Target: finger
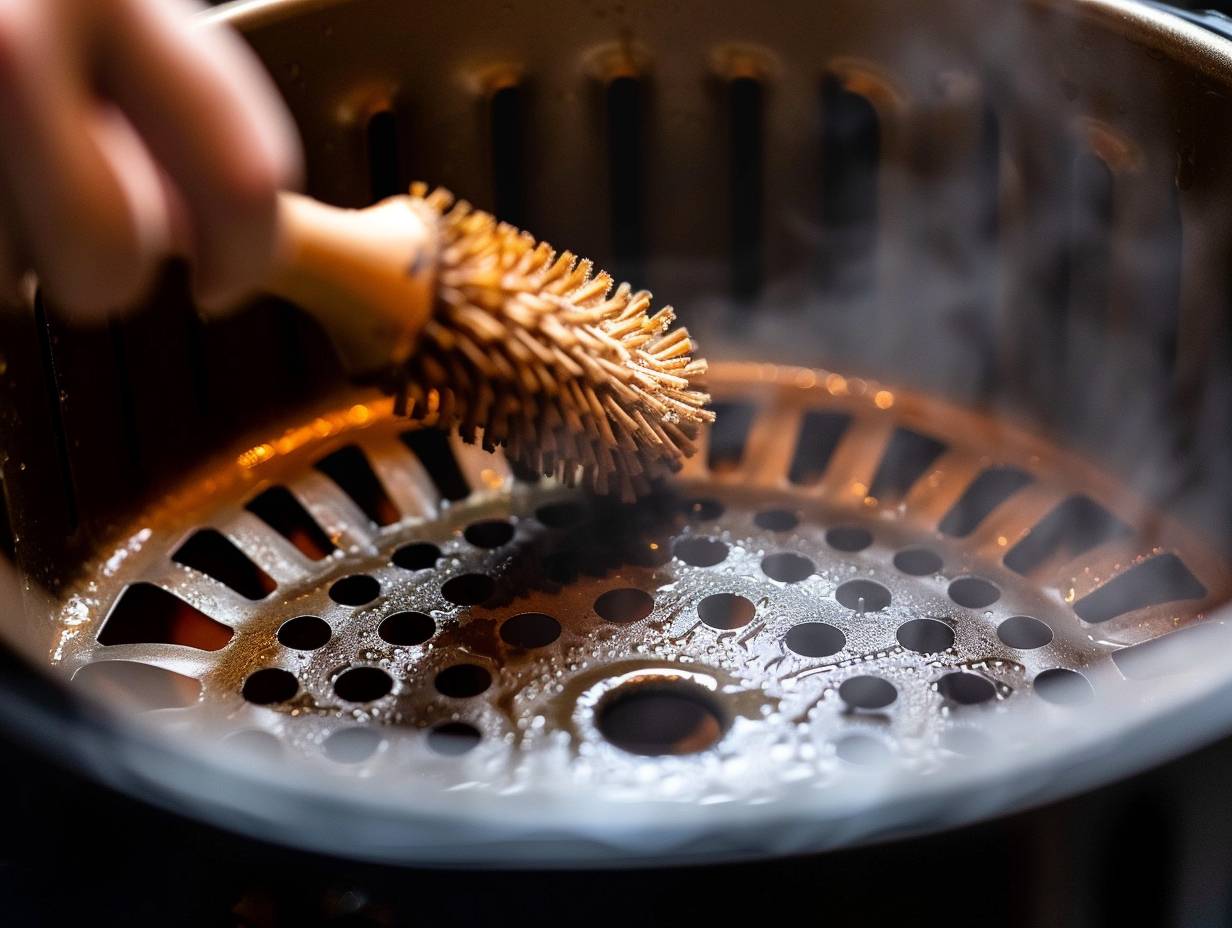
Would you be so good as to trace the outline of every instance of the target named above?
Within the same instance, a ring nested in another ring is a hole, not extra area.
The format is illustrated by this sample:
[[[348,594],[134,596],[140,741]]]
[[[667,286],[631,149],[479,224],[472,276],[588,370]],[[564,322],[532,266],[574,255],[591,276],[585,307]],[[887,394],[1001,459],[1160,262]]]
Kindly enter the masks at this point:
[[[20,0],[0,0],[0,171],[12,203],[23,250],[45,286],[60,306],[86,314],[100,314],[134,299],[149,274],[149,243],[130,189],[115,167],[127,155],[115,129],[100,118],[81,81],[73,24],[52,20],[62,10],[56,5],[29,4]]]
[[[192,8],[176,0],[122,0],[106,30],[104,67],[109,90],[136,125],[152,152],[184,195],[193,222],[199,293],[211,299],[225,298],[258,284],[268,265],[275,245],[277,191],[298,181],[300,155],[294,128],[269,78],[236,36],[219,28],[199,28],[185,12]]]

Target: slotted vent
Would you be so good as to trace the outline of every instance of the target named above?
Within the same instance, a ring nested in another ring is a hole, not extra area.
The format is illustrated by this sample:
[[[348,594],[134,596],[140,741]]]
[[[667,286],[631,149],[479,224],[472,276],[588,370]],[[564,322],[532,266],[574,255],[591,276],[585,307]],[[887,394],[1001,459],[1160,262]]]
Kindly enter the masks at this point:
[[[1202,599],[1208,592],[1175,554],[1166,553],[1137,564],[1077,602],[1074,607],[1076,614],[1086,622],[1097,623],[1106,622],[1132,611],[1156,605],[1184,600]]]
[[[738,467],[742,459],[756,410],[753,404],[744,402],[713,403],[710,408],[716,413],[716,419],[709,432],[708,465],[712,472],[732,471]]]
[[[244,588],[233,569],[218,567],[220,549],[242,558],[226,519],[243,500],[221,501],[219,529],[202,529],[174,554],[205,572],[174,571],[178,596],[163,588],[169,564],[121,559],[114,605],[93,641],[63,644],[73,669],[119,662],[152,665],[150,705],[191,710],[196,681],[157,675],[170,666],[209,683],[203,703],[221,702],[251,732],[257,721],[287,762],[323,764],[336,772],[405,772],[408,761],[427,782],[463,783],[504,796],[521,753],[568,742],[578,750],[541,752],[552,778],[588,790],[593,783],[652,792],[632,758],[700,760],[681,788],[701,796],[705,769],[716,755],[758,763],[768,739],[793,747],[795,769],[824,781],[874,767],[956,763],[976,737],[993,739],[1019,706],[1047,710],[1042,732],[1101,695],[1114,696],[1101,662],[1115,665],[1127,681],[1169,672],[1147,645],[1119,649],[1117,619],[1133,619],[1133,642],[1197,621],[1227,584],[1209,569],[1210,557],[1191,557],[1155,513],[1137,535],[1086,492],[1104,486],[1077,468],[1058,473],[1039,440],[997,426],[997,461],[1020,461],[971,470],[963,462],[981,460],[970,418],[935,413],[929,433],[894,423],[900,403],[917,423],[924,400],[900,394],[887,406],[871,384],[826,399],[824,379],[789,373],[765,390],[764,380],[716,390],[721,425],[708,436],[710,457],[633,505],[568,491],[548,480],[468,494],[465,475],[498,462],[427,429],[407,431],[397,420],[372,422],[339,452],[305,448],[299,466],[325,472],[364,506],[352,506],[325,480],[298,477],[292,461],[280,458],[273,485],[246,504],[265,524],[243,515],[244,550],[269,550],[268,570],[287,577],[284,596],[257,604],[218,594],[218,575]],[[426,489],[418,463],[390,438],[400,435],[451,504],[377,532],[368,513],[380,510],[378,473],[398,488]],[[328,558],[276,562],[282,545],[260,546],[261,529],[271,538],[313,537],[314,552],[326,548],[307,512],[318,513],[340,537],[359,539]],[[135,684],[125,668],[84,672],[129,697]],[[585,749],[590,779],[578,778],[574,759]],[[758,783],[773,783],[783,766],[771,763]],[[1089,633],[1092,624],[1111,622],[1112,635]],[[805,398],[790,385],[821,384]],[[993,522],[1014,527],[1011,546]],[[796,434],[773,424],[800,421]],[[1079,553],[1099,549],[1085,567]]]
[[[194,533],[173,555],[173,561],[205,574],[224,584],[251,601],[263,599],[276,589],[276,583],[228,539],[215,529],[203,529]]]
[[[815,483],[824,475],[833,454],[851,421],[851,417],[842,413],[813,410],[806,413],[802,421],[789,471],[789,479],[794,485],[809,485]]]
[[[1105,542],[1130,534],[1130,528],[1087,496],[1075,495],[1062,502],[1009,551],[1004,560],[1005,565],[1019,574],[1028,575],[1040,570],[1047,565],[1055,565],[1077,557]]]
[[[255,497],[246,505],[246,509],[262,520],[286,539],[308,558],[315,561],[324,558],[335,550],[334,544],[298,500],[286,487],[274,486]]]
[[[983,471],[971,484],[959,500],[941,521],[939,528],[943,533],[956,537],[967,537],[996,508],[1019,490],[1032,482],[1032,477],[1020,469],[1009,467],[999,467]]]
[[[356,445],[348,445],[318,461],[315,466],[344,490],[374,524],[384,526],[392,524],[400,519],[400,514],[381,483],[364,453]]]
[[[469,495],[470,489],[451,448],[446,434],[438,430],[425,428],[406,431],[400,434],[400,439],[418,458],[427,471],[437,490],[445,500],[458,501]]]
[[[213,652],[225,646],[232,638],[232,630],[167,591],[148,583],[137,583],[127,587],[108,616],[98,636],[99,643],[106,646],[147,643],[175,644]]]
[[[870,496],[882,502],[900,500],[945,449],[945,444],[933,438],[905,428],[898,428],[893,433],[868,492]]]
[[[839,75],[827,74],[823,81],[821,99],[821,119],[822,131],[820,220],[825,234],[819,269],[823,282],[841,292],[865,291],[871,282],[876,243],[881,127],[876,110],[867,98],[848,89]]]

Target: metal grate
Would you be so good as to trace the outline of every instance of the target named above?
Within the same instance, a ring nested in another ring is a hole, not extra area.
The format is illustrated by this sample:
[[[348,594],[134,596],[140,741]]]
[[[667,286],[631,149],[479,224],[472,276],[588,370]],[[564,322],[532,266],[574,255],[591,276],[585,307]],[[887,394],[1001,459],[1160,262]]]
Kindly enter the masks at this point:
[[[747,425],[723,435],[720,454],[703,449],[674,483],[632,508],[578,495],[549,484],[515,482],[499,456],[410,434],[379,405],[352,405],[251,448],[150,512],[67,600],[53,660],[76,683],[147,706],[157,723],[336,775],[410,774],[442,786],[502,794],[532,781],[565,792],[689,800],[766,797],[791,782],[822,786],[881,767],[931,774],[976,753],[1015,750],[1005,726],[1021,704],[1043,706],[1045,725],[1066,726],[1074,706],[1096,699],[1133,699],[1135,661],[1109,657],[1199,620],[1230,588],[1221,563],[1170,521],[1143,508],[1113,481],[1034,438],[925,399],[834,374],[764,365],[722,365],[711,383],[718,402],[749,410]],[[1083,500],[1078,546],[1058,543],[1023,571],[1006,559],[1076,498]],[[334,550],[317,543],[307,555],[266,502],[287,493]],[[203,532],[226,543],[229,570],[204,571],[181,554]],[[810,423],[827,416],[845,425],[830,441],[805,440]],[[362,480],[338,480],[338,456],[366,463]],[[242,588],[255,575],[277,585],[259,601]],[[1092,506],[1124,531],[1092,533]],[[377,497],[393,512],[388,521],[371,517]],[[427,466],[411,451],[430,448]]]

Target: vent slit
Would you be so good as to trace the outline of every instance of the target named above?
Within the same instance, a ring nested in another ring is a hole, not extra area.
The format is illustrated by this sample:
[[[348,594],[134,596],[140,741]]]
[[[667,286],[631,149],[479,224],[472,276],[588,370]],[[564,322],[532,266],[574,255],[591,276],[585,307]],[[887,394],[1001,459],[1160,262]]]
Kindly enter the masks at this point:
[[[284,486],[273,486],[251,500],[245,508],[263,521],[287,540],[310,560],[319,560],[327,556],[335,550],[335,545],[294,495]]]
[[[1110,283],[1112,270],[1111,240],[1114,204],[1113,175],[1104,161],[1091,152],[1077,154],[1072,166],[1073,188],[1070,204],[1067,248],[1064,258],[1065,298],[1058,324],[1058,347],[1064,354],[1069,390],[1080,395],[1087,393],[1101,366],[1100,359],[1108,348],[1108,327],[1112,320]]]
[[[1001,127],[996,111],[990,106],[986,106],[982,117],[980,151],[977,169],[978,173],[980,194],[978,226],[985,240],[990,243],[996,243],[1000,224],[1001,156]],[[990,294],[996,291],[990,287]]]
[[[384,526],[398,522],[401,513],[393,503],[363,452],[357,445],[348,445],[319,460],[314,466],[337,484],[356,504],[375,525]]]
[[[1093,591],[1075,604],[1074,611],[1083,620],[1090,623],[1101,623],[1142,608],[1182,600],[1202,599],[1206,594],[1206,589],[1175,554],[1165,553],[1137,564]]]
[[[400,439],[416,456],[427,471],[442,498],[452,501],[463,499],[470,493],[470,488],[461,470],[450,446],[448,436],[441,430],[425,428],[406,431],[400,434]]]
[[[174,562],[198,571],[222,583],[249,600],[262,600],[277,588],[275,582],[226,537],[215,529],[201,529],[196,532],[179,547],[172,557]]]
[[[808,485],[816,483],[823,476],[836,449],[851,420],[850,415],[809,410],[803,417],[788,475],[791,482],[798,485]]]
[[[1024,471],[1011,467],[990,468],[979,474],[945,516],[939,525],[940,531],[954,537],[965,537],[971,534],[988,515],[1009,497],[1032,482],[1033,478]]]
[[[872,283],[877,227],[878,166],[880,157],[880,126],[875,108],[865,97],[847,90],[838,76],[829,73],[822,85],[821,186],[820,218],[824,236],[819,270],[824,283],[845,292],[861,292]]]
[[[868,495],[880,501],[891,501],[901,499],[945,449],[946,445],[932,438],[904,428],[897,428],[890,439],[869,490]]]
[[[709,430],[708,447],[708,467],[714,473],[729,472],[738,468],[742,460],[756,410],[752,404],[736,402],[719,402],[711,404],[709,408],[716,414],[716,420]]]
[[[526,178],[524,92],[518,85],[509,85],[492,92],[489,103],[489,122],[494,211],[500,219],[520,227],[526,226]]]
[[[397,120],[393,111],[389,109],[382,109],[372,114],[369,118],[366,129],[366,138],[371,195],[374,202],[406,191],[399,178],[399,156],[397,138]]]
[[[609,178],[611,235],[614,275],[618,280],[641,280],[644,254],[644,140],[645,104],[642,81],[635,76],[620,76],[609,82],[606,91],[606,118]]]
[[[1130,532],[1130,528],[1088,497],[1076,494],[1062,502],[1030,530],[1005,556],[1003,564],[1019,574],[1028,575],[1036,572],[1046,565],[1059,565],[1115,538],[1127,536]]]
[[[738,77],[728,84],[731,229],[731,291],[737,300],[751,300],[759,293],[763,277],[764,134],[764,86],[754,77]]]
[[[145,582],[128,586],[112,608],[99,632],[97,640],[104,646],[130,644],[172,644],[213,652],[225,646],[232,637],[232,630],[167,591]]]

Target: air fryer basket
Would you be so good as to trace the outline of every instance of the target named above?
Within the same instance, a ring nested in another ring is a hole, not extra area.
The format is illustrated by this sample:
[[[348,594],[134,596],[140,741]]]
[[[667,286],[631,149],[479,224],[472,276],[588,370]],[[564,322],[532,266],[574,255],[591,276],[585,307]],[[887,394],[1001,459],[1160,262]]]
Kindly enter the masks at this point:
[[[358,206],[427,178],[672,300],[710,359],[717,422],[679,477],[633,507],[512,474],[501,457],[398,422],[388,400],[344,384],[325,338],[292,307],[263,301],[224,321],[200,322],[173,267],[146,308],[101,330],[73,330],[38,297],[4,315],[6,541],[24,577],[24,615],[5,618],[8,642],[87,702],[74,721],[16,697],[5,710],[11,725],[146,798],[271,838],[372,858],[445,862],[681,860],[822,848],[964,823],[1110,781],[1232,728],[1232,679],[1222,665],[1222,606],[1230,591],[1227,290],[1231,45],[1161,10],[1114,0],[838,4],[514,3],[301,2],[229,4],[208,18],[241,28],[280,85],[305,138],[310,193]]]

